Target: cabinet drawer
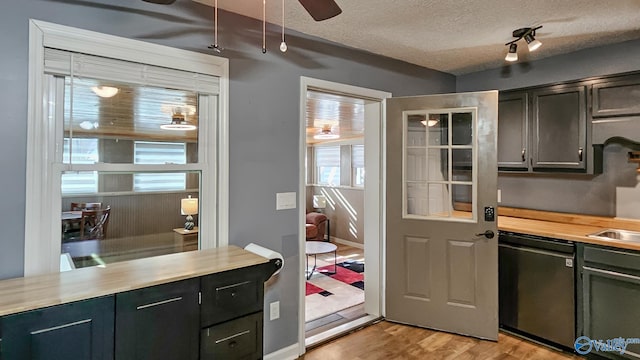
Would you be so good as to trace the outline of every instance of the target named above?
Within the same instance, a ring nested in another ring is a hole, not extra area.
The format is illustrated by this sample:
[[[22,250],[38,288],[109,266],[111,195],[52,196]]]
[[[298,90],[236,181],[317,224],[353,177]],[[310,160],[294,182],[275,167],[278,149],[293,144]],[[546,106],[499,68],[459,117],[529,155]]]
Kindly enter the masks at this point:
[[[640,272],[640,254],[638,253],[618,250],[599,248],[599,247],[584,246],[584,261],[588,263],[596,263],[604,265],[611,268],[624,269]]]
[[[263,313],[260,312],[231,321],[201,330],[201,351],[200,360],[215,359],[241,359],[246,360],[262,358],[262,341]]]
[[[202,305],[201,306],[201,326],[205,327],[263,310],[263,279],[260,274],[260,267],[249,267],[251,268],[242,269],[216,274],[209,275],[201,278]]]

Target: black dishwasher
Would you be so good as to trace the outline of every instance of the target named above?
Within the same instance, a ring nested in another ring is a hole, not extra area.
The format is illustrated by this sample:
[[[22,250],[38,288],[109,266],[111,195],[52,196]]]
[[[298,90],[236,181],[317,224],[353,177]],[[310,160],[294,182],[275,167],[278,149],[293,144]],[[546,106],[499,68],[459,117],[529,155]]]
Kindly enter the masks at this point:
[[[502,328],[567,347],[573,349],[576,331],[575,300],[575,271],[574,267],[575,253],[573,243],[548,238],[505,232],[501,232],[499,238],[499,321]]]

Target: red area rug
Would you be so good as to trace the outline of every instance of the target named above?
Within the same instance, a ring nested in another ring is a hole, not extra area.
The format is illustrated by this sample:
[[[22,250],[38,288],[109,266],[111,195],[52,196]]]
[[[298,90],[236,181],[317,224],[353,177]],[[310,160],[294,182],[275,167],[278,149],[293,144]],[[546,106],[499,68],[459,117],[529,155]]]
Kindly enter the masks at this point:
[[[343,282],[349,284],[355,283],[359,281],[364,281],[364,274],[353,271],[345,268],[339,265],[335,267],[337,271],[336,274],[330,275],[325,272],[334,272],[334,265],[326,265],[328,266],[318,267],[317,271],[332,278]]]
[[[308,282],[306,282],[306,294],[307,296],[313,294],[319,293],[324,291],[325,290],[315,285]]]

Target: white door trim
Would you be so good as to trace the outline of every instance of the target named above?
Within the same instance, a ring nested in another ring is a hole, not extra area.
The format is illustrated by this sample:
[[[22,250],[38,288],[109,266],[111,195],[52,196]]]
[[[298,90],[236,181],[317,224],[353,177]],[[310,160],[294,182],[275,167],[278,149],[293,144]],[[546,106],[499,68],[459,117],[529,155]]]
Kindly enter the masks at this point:
[[[305,116],[306,108],[306,95],[309,88],[326,90],[356,97],[372,99],[372,103],[365,105],[365,186],[365,193],[364,197],[367,204],[364,211],[365,260],[366,264],[378,264],[367,268],[367,283],[365,295],[365,310],[370,314],[376,316],[383,316],[384,275],[383,271],[384,227],[384,183],[381,176],[384,165],[383,161],[384,151],[383,143],[384,119],[384,99],[391,97],[392,93],[301,76],[300,80],[299,163],[300,172],[299,177],[298,203],[299,231],[299,269],[304,275],[305,267],[305,242],[306,176],[305,172],[306,142]],[[305,353],[305,277],[300,275],[298,342],[300,355]]]
[[[52,176],[52,164],[55,151],[55,122],[51,119],[43,119],[44,95],[44,51],[46,47],[120,59],[216,76],[220,78],[217,125],[217,159],[211,159],[210,172],[215,172],[215,185],[202,184],[202,191],[218,197],[215,202],[218,207],[201,202],[201,210],[212,223],[217,233],[202,234],[201,248],[210,248],[228,244],[228,171],[229,165],[228,146],[229,142],[228,123],[229,59],[164,46],[31,19],[29,25],[29,56],[27,160],[26,185],[24,276],[55,272],[59,271],[60,247],[60,220],[51,214],[60,213],[61,199],[51,195],[51,190],[59,187],[59,178]],[[51,238],[58,235],[57,241]]]

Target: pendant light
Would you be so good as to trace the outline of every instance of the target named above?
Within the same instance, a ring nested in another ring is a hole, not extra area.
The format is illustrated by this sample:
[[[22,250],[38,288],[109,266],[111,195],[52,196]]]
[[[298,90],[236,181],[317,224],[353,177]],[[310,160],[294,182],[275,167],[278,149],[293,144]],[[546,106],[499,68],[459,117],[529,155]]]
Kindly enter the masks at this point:
[[[323,140],[329,140],[338,139],[340,136],[337,134],[332,133],[331,129],[331,125],[327,124],[324,124],[322,129],[319,134],[313,135],[314,139]]]
[[[175,108],[172,116],[172,120],[170,124],[164,124],[160,126],[161,129],[166,130],[188,131],[197,129],[196,126],[186,121],[185,116],[182,112],[182,108]]]
[[[267,51],[266,46],[266,0],[263,0],[263,8],[262,37],[262,52],[264,55]]]
[[[282,52],[286,52],[287,50],[287,45],[285,41],[285,0],[282,0],[282,31],[281,38],[280,51]]]

